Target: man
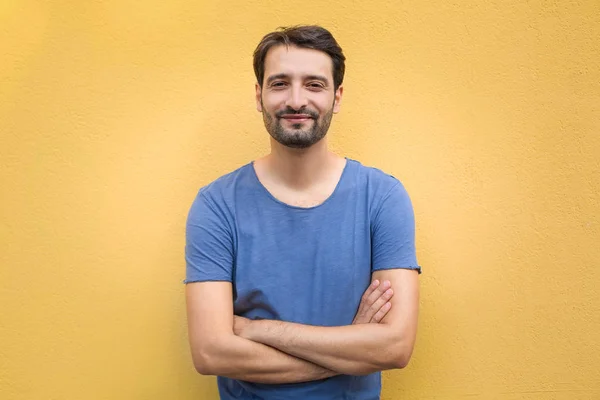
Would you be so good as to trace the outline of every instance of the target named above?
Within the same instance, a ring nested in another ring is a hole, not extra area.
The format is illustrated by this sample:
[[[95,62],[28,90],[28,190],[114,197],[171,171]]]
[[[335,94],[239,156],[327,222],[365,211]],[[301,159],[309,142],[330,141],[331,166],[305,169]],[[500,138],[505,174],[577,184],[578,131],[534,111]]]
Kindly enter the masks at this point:
[[[263,38],[253,55],[256,78],[256,106],[271,137],[271,153],[222,177],[201,189],[191,208],[187,222],[186,267],[186,292],[190,344],[195,368],[202,374],[217,375],[221,399],[380,399],[381,370],[406,367],[411,355],[416,335],[418,304],[418,266],[415,255],[413,210],[408,195],[399,181],[380,171],[329,152],[326,136],[333,114],[339,112],[343,93],[344,53],[328,30],[315,26],[301,26],[270,33]]]

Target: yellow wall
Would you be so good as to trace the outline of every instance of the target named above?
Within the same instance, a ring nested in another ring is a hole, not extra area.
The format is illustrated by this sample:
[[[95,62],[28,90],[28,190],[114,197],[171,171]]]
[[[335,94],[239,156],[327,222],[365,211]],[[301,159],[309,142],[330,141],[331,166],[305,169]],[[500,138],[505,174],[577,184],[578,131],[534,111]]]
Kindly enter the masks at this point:
[[[281,25],[311,22],[325,25],[335,34],[348,57],[344,104],[330,131],[332,146],[341,153],[391,172],[405,183],[414,201],[417,219],[419,259],[424,268],[419,339],[408,369],[384,374],[384,399],[600,399],[600,1],[571,1],[318,1],[289,2],[273,1],[43,1],[24,0],[0,2],[0,399],[215,399],[215,380],[195,375],[188,353],[183,298],[183,232],[186,213],[199,187],[267,151],[268,143],[260,115],[254,110],[251,53],[263,34]]]

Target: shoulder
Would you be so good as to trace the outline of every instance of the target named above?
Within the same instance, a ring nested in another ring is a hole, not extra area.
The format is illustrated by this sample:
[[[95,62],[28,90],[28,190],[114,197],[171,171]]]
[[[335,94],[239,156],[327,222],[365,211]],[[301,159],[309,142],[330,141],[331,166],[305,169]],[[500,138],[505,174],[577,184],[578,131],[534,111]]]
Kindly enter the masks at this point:
[[[215,198],[226,197],[241,183],[249,177],[252,168],[252,164],[248,163],[218,178],[199,189],[198,195],[202,195],[208,198]]]
[[[405,187],[399,179],[392,175],[378,168],[364,165],[357,160],[347,159],[353,166],[355,171],[355,180],[358,188],[365,190],[368,195],[369,199],[372,203],[381,203],[391,195],[395,195],[408,196]]]
[[[190,218],[202,209],[207,207],[215,213],[225,216],[230,215],[232,211],[236,193],[240,185],[245,186],[251,177],[252,169],[252,164],[248,163],[231,172],[225,174],[204,186],[199,189],[190,209]]]
[[[233,200],[236,191],[241,186],[245,186],[251,180],[252,168],[253,168],[252,163],[248,163],[218,178],[199,189],[195,200],[203,199],[205,201],[221,203],[234,201]]]

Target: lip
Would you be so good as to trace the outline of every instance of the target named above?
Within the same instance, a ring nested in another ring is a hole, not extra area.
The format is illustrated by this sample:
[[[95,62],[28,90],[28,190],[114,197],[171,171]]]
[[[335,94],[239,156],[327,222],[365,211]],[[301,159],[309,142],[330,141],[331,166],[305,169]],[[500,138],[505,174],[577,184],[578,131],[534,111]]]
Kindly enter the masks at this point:
[[[296,114],[292,115],[283,115],[282,118],[291,122],[301,122],[306,121],[311,119],[313,118],[309,115],[303,114]]]

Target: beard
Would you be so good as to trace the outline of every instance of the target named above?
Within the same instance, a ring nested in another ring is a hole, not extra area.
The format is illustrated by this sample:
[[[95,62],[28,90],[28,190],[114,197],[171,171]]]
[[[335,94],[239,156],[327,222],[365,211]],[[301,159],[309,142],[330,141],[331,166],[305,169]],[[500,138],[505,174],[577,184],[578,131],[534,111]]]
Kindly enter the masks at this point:
[[[315,144],[325,137],[330,126],[333,114],[333,107],[324,114],[320,120],[319,114],[315,111],[305,108],[298,110],[294,110],[290,108],[276,112],[274,117],[266,111],[263,105],[262,110],[264,124],[271,137],[281,144],[287,147],[301,149],[307,148]],[[284,128],[281,121],[282,116],[287,114],[305,114],[310,116],[311,120],[302,123],[292,124],[291,128]]]

